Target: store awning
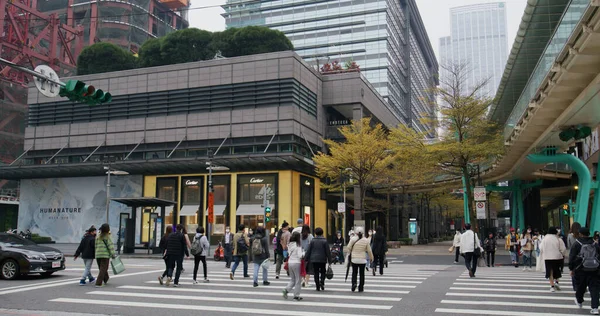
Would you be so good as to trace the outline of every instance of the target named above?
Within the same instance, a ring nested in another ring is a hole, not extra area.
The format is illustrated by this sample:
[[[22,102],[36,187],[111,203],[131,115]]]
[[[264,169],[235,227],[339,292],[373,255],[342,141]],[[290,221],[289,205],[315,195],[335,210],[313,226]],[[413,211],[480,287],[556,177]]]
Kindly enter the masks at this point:
[[[264,211],[263,207],[259,204],[240,204],[237,209],[236,214],[236,216],[245,215],[264,215]],[[272,207],[273,209],[273,205],[269,205]]]
[[[214,215],[223,215],[226,207],[226,205],[214,205],[213,207]],[[208,214],[208,207],[206,210],[206,214]]]
[[[184,205],[181,209],[179,215],[180,216],[195,216],[199,208],[197,205]]]

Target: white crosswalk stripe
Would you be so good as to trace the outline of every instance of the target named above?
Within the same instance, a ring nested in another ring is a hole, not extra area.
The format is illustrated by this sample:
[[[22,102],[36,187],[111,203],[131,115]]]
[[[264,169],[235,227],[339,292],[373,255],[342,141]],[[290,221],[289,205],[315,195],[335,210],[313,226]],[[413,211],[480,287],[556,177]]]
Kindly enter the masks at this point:
[[[229,277],[230,270],[222,268],[222,263],[209,263],[208,272],[210,282],[194,285],[189,264],[185,266],[186,270],[180,277],[179,287],[160,286],[155,278],[141,283],[112,286],[90,289],[75,297],[57,297],[49,301],[60,304],[99,306],[105,305],[137,308],[143,315],[143,309],[166,309],[170,311],[191,310],[212,315],[222,313],[238,314],[285,315],[296,315],[343,316],[388,314],[408,294],[422,283],[436,275],[440,271],[427,271],[425,266],[395,266],[384,270],[384,275],[373,276],[371,272],[365,272],[365,293],[352,292],[350,276],[345,281],[346,267],[333,265],[334,279],[325,281],[325,291],[316,292],[312,275],[308,287],[302,288],[300,296],[305,300],[293,301],[293,293],[289,293],[289,300],[283,299],[283,290],[290,280],[283,270],[280,279],[275,279],[274,265],[269,270],[270,285],[263,285],[261,271],[258,281],[259,287],[253,287],[253,278],[243,278],[243,266],[239,266],[233,281]],[[198,279],[202,280],[202,268],[198,272]],[[252,275],[253,266],[249,265],[249,274]]]
[[[550,285],[543,272],[525,272],[509,267],[496,267],[494,268],[478,268],[475,278],[470,278],[466,271],[459,276],[453,283],[435,311],[437,314],[452,315],[505,315],[509,316],[526,315],[543,316],[588,315],[591,308],[589,294],[584,295],[583,310],[574,303],[574,293],[567,268],[560,282],[561,289],[550,293]]]

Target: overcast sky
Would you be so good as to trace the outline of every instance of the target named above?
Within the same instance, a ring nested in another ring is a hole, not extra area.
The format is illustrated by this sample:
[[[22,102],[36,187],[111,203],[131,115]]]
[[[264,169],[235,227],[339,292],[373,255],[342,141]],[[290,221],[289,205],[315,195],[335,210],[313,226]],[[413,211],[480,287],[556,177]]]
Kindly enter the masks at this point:
[[[482,3],[500,2],[492,0],[416,0],[429,37],[437,57],[439,38],[450,35],[450,24],[449,11],[452,7]],[[191,9],[189,13],[190,26],[213,31],[223,30],[225,26],[224,18],[219,14],[224,12],[218,5],[224,4],[226,0],[192,0]],[[505,0],[507,9],[508,41],[509,53],[520,23],[527,0]]]

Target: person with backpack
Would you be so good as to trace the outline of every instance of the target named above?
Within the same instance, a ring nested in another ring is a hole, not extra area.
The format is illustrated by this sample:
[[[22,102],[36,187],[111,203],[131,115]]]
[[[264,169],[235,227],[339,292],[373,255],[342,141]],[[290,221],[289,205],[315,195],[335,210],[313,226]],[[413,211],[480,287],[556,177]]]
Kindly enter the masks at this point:
[[[234,281],[234,275],[236,270],[239,265],[241,259],[243,263],[243,268],[244,278],[249,278],[248,271],[248,252],[250,243],[248,237],[245,233],[245,227],[242,223],[239,227],[238,232],[234,236],[233,240],[234,246],[233,254],[234,258],[234,264],[231,270],[230,275],[230,279]]]
[[[256,228],[252,241],[251,252],[254,258],[254,263],[253,286],[258,288],[258,276],[260,268],[262,267],[263,285],[270,285],[270,282],[268,280],[268,268],[270,263],[269,259],[270,257],[268,236],[264,227],[260,226]]]
[[[74,260],[81,256],[84,262],[84,272],[81,279],[79,283],[80,286],[86,285],[86,278],[90,279],[89,280],[90,284],[96,280],[91,273],[91,269],[93,262],[95,258],[95,248],[96,228],[93,226],[91,226],[86,233],[80,243],[74,255]]]
[[[277,239],[276,244],[277,248],[276,253],[277,253],[276,262],[276,279],[279,279],[282,264],[287,257],[288,253],[288,242],[291,235],[288,228],[289,224],[284,220],[281,226],[281,229],[277,232],[276,239]]]
[[[207,238],[204,234],[205,231],[203,227],[198,227],[196,230],[196,234],[192,243],[190,251],[194,258],[193,280],[193,284],[198,284],[197,279],[197,273],[199,266],[200,261],[202,262],[203,268],[204,282],[208,284],[209,280],[207,277],[207,270],[206,255],[209,254],[209,249],[210,245]]]
[[[571,272],[573,279],[573,285],[576,291],[575,296],[576,305],[581,309],[584,299],[584,293],[588,287],[591,299],[591,309],[590,313],[593,315],[599,315],[600,285],[600,280],[598,274],[600,263],[599,257],[600,253],[600,246],[594,242],[593,238],[590,237],[590,230],[586,227],[581,227],[577,230],[579,236],[572,245],[569,255],[569,261],[568,266]]]
[[[189,253],[187,243],[185,238],[183,234],[184,229],[183,225],[179,224],[178,223],[176,232],[170,234],[167,240],[167,247],[166,254],[168,262],[167,279],[166,286],[170,285],[172,281],[174,281],[174,287],[179,287],[179,279],[183,269],[183,265],[184,255],[189,258]],[[173,280],[173,273],[176,266],[175,279]]]

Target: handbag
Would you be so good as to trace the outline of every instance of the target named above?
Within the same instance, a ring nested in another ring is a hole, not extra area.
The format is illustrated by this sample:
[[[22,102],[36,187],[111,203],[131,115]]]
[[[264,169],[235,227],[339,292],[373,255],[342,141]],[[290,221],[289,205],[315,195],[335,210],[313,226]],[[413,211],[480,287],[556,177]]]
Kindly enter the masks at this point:
[[[261,263],[261,267],[264,269],[267,269],[268,270],[270,266],[270,261],[268,258],[266,259]]]
[[[111,260],[111,266],[114,274],[117,275],[125,271],[125,268],[120,256],[118,256]]]
[[[480,256],[478,259],[477,266],[480,267],[484,267],[486,266],[486,262],[484,256]]]
[[[306,262],[303,258],[301,261],[300,271],[300,275],[301,277],[305,277],[307,273],[306,272]]]
[[[284,260],[284,265],[283,267],[285,271],[288,271],[289,269],[288,260],[287,256]]]
[[[481,249],[480,249],[478,244],[476,242],[476,237],[474,232],[473,231],[474,237],[474,255],[478,257],[482,256],[481,255]]]
[[[325,275],[328,280],[331,280],[333,278],[334,274],[330,264],[329,264]]]

